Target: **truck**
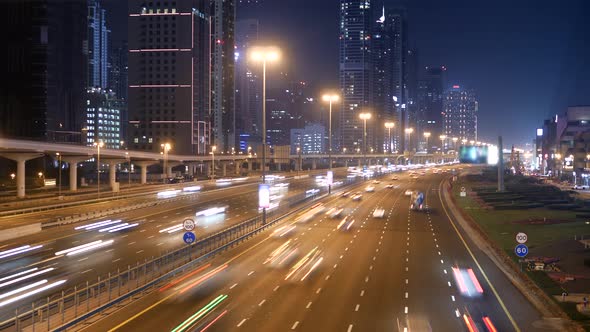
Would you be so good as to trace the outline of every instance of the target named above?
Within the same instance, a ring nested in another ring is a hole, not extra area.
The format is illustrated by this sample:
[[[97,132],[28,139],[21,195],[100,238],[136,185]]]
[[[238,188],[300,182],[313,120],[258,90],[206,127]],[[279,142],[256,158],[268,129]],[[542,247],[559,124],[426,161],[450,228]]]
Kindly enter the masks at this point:
[[[411,204],[410,209],[413,210],[423,210],[425,197],[424,193],[418,191],[414,191],[411,195],[410,200]]]

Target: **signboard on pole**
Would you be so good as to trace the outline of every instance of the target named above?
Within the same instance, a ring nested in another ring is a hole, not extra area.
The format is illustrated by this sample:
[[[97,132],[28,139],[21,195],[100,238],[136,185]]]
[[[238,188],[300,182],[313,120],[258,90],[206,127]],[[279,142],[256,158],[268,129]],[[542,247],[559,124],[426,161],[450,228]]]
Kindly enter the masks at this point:
[[[518,232],[516,236],[516,240],[519,244],[523,244],[527,242],[528,238],[527,234],[522,232]]]
[[[259,184],[259,193],[258,191],[259,197],[259,208],[269,208],[270,206],[270,186],[267,184]]]
[[[466,197],[466,189],[465,187],[461,187],[460,196],[461,197]]]
[[[333,183],[333,171],[328,171],[327,174],[327,183],[328,185],[332,185]]]
[[[191,244],[195,242],[196,238],[195,234],[192,232],[185,232],[183,236],[183,239],[186,244]]]
[[[518,244],[515,248],[515,252],[517,256],[522,258],[526,256],[528,253],[528,247],[524,244]]]
[[[183,228],[188,232],[194,230],[195,226],[196,226],[194,221],[191,219],[187,219],[183,221]]]

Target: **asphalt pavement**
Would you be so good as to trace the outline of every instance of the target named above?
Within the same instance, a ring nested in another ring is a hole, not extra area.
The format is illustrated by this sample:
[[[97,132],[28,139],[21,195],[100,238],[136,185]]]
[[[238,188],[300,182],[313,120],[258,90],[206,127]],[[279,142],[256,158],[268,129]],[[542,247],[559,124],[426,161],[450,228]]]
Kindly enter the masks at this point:
[[[325,208],[344,207],[343,217],[332,219],[322,213],[306,223],[297,222],[297,215],[284,223],[297,227],[291,234],[276,238],[269,231],[216,257],[201,267],[203,271],[184,279],[177,279],[174,285],[153,293],[81,329],[85,331],[139,331],[143,330],[174,331],[348,331],[467,331],[463,315],[469,315],[485,332],[483,317],[488,317],[498,331],[551,331],[541,327],[539,314],[510,283],[505,277],[454,225],[442,205],[438,191],[442,176],[429,174],[415,180],[402,175],[397,188],[385,188],[386,181],[376,185],[375,193],[362,192],[363,198],[358,202],[336,196],[325,199]],[[461,294],[452,272],[453,267],[471,268],[483,289],[483,296],[467,297]],[[297,248],[295,260],[287,260],[284,267],[271,267],[265,263],[270,254],[288,241]],[[426,193],[427,211],[411,211],[409,198],[403,195],[406,189],[419,190]],[[303,279],[291,280],[289,267],[296,266],[310,257],[321,258],[317,264],[304,265],[308,272]],[[350,230],[342,232],[336,228],[345,214],[355,221]],[[373,218],[373,211],[378,207],[386,210],[384,219]],[[306,255],[315,250],[321,252],[319,256]]]

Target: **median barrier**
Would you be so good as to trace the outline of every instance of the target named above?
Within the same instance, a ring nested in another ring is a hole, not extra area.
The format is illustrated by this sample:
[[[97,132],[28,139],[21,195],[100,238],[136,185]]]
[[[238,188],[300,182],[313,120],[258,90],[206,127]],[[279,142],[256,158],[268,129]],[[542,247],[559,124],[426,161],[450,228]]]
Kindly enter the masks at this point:
[[[0,232],[0,242],[3,241],[10,240],[16,238],[33,234],[40,232],[42,230],[41,223],[32,224],[5,229]]]

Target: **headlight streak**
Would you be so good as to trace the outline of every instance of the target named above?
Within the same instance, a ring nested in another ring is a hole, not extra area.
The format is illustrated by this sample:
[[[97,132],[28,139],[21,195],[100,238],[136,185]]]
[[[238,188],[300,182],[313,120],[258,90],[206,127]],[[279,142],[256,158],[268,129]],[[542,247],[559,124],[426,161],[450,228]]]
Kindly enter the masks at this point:
[[[35,287],[43,284],[47,283],[47,279],[43,279],[45,280],[38,281],[34,283],[18,288],[3,294],[0,294],[0,299],[4,299],[5,298],[24,291]]]
[[[170,332],[183,332],[191,326],[197,321],[208,313],[228,297],[228,295],[220,295],[209,303],[176,327]]]
[[[198,285],[211,278],[228,267],[227,263],[205,274],[196,281],[187,286],[181,290],[180,290],[179,294],[182,294],[192,288]]]
[[[121,220],[109,220],[111,219],[99,222],[98,222],[80,226],[73,228],[76,230],[80,230],[82,229],[87,230],[91,230],[96,228],[100,228],[105,226],[121,222]]]
[[[25,246],[24,246],[12,249],[2,252],[0,252],[0,259],[17,255],[23,253],[31,251],[43,247],[43,245],[39,245],[33,246],[27,245]]]
[[[159,233],[162,233],[166,232],[169,234],[174,233],[183,229],[183,224],[179,224],[159,230]]]
[[[209,264],[205,265],[190,273],[178,279],[172,281],[166,285],[160,288],[159,291],[162,292],[174,286],[179,283],[196,274],[203,271],[211,266],[210,262]]]
[[[89,243],[74,247],[56,252],[55,255],[56,256],[62,255],[74,251],[90,246],[93,246],[102,242],[102,240],[97,240],[99,241],[94,241]]]
[[[1,278],[0,277],[0,282],[4,281],[5,280],[11,279],[20,275],[26,274],[38,270],[38,268],[34,268],[29,270],[24,271],[8,276]]]
[[[61,285],[67,281],[65,280],[59,280],[59,281],[49,284],[45,286],[26,293],[20,295],[1,302],[0,303],[0,307],[2,307],[6,305],[17,301],[23,299],[32,295],[37,294],[51,288]]]
[[[0,288],[2,288],[18,282],[24,280],[29,279],[36,276],[50,272],[56,269],[52,267],[46,269],[35,272],[31,274],[26,275],[0,284]]]

